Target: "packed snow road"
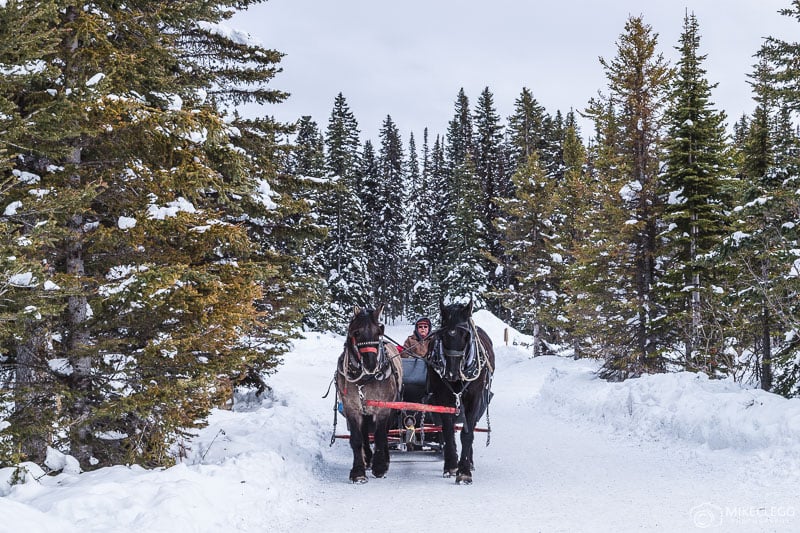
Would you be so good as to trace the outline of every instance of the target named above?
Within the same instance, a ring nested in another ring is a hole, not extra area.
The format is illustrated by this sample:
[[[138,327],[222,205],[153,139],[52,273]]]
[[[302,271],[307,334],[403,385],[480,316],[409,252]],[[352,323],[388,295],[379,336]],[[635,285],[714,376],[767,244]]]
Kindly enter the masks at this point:
[[[492,432],[490,446],[486,447],[484,434],[476,434],[474,485],[458,487],[452,479],[442,478],[442,460],[436,453],[394,452],[387,478],[371,478],[366,485],[351,485],[347,479],[353,456],[345,439],[324,450],[317,471],[317,486],[308,490],[314,511],[298,518],[293,526],[306,531],[347,531],[391,528],[409,531],[439,530],[457,526],[460,531],[502,530],[507,531],[694,531],[708,527],[728,531],[800,531],[800,505],[796,496],[797,471],[771,464],[769,458],[681,442],[667,433],[655,442],[605,427],[602,420],[582,420],[556,405],[558,398],[543,398],[542,387],[568,373],[591,375],[596,366],[553,357],[530,359],[520,348],[502,346],[502,335],[495,331],[497,362],[490,415]],[[291,372],[274,378],[277,389],[312,383]],[[322,412],[332,413],[331,401],[319,399],[320,388],[309,387],[306,401],[319,403]],[[386,332],[394,339],[404,339],[405,330],[389,327]],[[304,372],[311,373],[310,362],[305,361]]]
[[[9,486],[11,468],[0,470],[0,532],[110,533],[149,532],[189,533],[250,532],[456,531],[626,532],[639,531],[800,532],[800,399],[788,400],[730,382],[687,373],[651,376],[612,385],[596,378],[594,362],[551,357],[530,358],[523,348],[503,344],[505,326],[493,316],[478,312],[475,321],[494,339],[497,357],[491,408],[491,446],[485,447],[485,434],[476,435],[474,485],[460,486],[442,475],[442,458],[429,452],[393,452],[388,477],[352,485],[347,478],[353,458],[346,440],[329,447],[333,418],[333,397],[322,398],[330,382],[344,339],[332,334],[309,334],[298,342],[277,373],[268,379],[272,391],[264,399],[242,394],[233,411],[214,411],[208,425],[186,446],[186,458],[175,467],[155,470],[120,466],[80,474],[68,471],[47,477],[33,465],[25,483]],[[390,337],[401,340],[411,331],[411,325],[387,326]],[[344,419],[339,417],[339,432],[345,432]]]

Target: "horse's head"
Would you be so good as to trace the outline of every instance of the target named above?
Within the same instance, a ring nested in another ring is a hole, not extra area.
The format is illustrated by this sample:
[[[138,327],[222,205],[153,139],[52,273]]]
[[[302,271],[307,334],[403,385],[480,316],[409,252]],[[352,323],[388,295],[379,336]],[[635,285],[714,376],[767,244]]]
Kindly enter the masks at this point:
[[[441,318],[441,327],[437,333],[432,349],[431,358],[434,367],[441,377],[449,381],[456,381],[463,379],[465,372],[475,365],[476,355],[476,344],[475,331],[470,320],[472,315],[473,305],[472,298],[468,304],[454,304],[448,305],[440,304]]]
[[[354,315],[348,327],[347,339],[345,349],[350,351],[361,371],[368,374],[372,374],[378,371],[383,364],[382,357],[384,353],[381,346],[381,338],[384,332],[384,326],[380,322],[380,316],[384,306],[380,306],[377,310],[354,307]]]

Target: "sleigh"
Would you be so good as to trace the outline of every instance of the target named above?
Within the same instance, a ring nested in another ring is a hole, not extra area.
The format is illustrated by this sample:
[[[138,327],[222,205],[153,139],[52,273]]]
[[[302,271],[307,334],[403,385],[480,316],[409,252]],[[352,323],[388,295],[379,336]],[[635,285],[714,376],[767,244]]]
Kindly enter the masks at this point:
[[[403,452],[420,451],[438,452],[442,450],[442,420],[440,414],[456,414],[456,431],[460,431],[464,420],[463,415],[453,407],[428,404],[427,379],[428,366],[422,358],[403,358],[402,362],[403,368],[403,382],[400,401],[379,401],[367,399],[364,403],[368,406],[388,408],[394,411],[389,432],[389,445],[392,450]],[[336,434],[335,439],[349,439],[349,434]],[[476,426],[474,432],[487,433],[488,429]],[[370,434],[371,442],[374,436]]]

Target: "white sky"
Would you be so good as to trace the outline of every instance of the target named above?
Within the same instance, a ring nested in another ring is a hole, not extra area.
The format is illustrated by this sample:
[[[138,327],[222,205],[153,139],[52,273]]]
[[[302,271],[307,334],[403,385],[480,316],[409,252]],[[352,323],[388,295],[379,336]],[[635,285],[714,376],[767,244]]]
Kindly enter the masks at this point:
[[[752,71],[753,57],[766,35],[795,41],[799,23],[776,12],[790,5],[790,0],[692,0],[687,2],[640,0],[565,0],[541,2],[505,0],[405,0],[401,2],[366,0],[272,0],[235,17],[231,24],[250,33],[264,45],[287,54],[281,63],[284,71],[273,80],[273,86],[291,93],[287,102],[266,108],[265,113],[289,122],[304,114],[312,115],[322,129],[326,127],[336,93],[343,92],[365,138],[377,140],[380,127],[387,114],[391,115],[406,142],[411,130],[420,145],[423,128],[427,126],[432,136],[445,133],[459,88],[464,88],[473,108],[482,89],[488,86],[494,95],[496,109],[504,120],[510,114],[523,86],[529,88],[550,114],[584,109],[589,99],[607,86],[598,57],[613,58],[616,52],[616,42],[629,15],[642,15],[659,35],[659,50],[669,59],[673,60],[686,9],[695,12],[701,29],[701,52],[708,56],[705,65],[710,82],[720,84],[713,94],[717,108],[725,110],[731,123],[754,108],[746,75]],[[589,124],[582,121],[586,136]]]

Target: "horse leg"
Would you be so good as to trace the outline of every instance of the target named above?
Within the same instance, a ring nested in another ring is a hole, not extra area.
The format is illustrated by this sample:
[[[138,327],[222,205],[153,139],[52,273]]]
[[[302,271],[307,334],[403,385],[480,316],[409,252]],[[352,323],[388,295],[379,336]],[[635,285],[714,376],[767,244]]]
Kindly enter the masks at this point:
[[[470,404],[465,406],[465,421],[463,425],[460,437],[462,446],[461,455],[458,465],[458,471],[456,477],[456,484],[472,484],[472,475],[471,471],[474,467],[473,458],[473,445],[475,433],[474,430],[477,424],[477,418],[479,410],[476,402],[464,402]]]
[[[354,417],[353,419],[349,419],[348,422],[350,429],[350,437],[349,441],[353,454],[353,465],[349,475],[350,481],[354,483],[363,483],[367,482],[363,440],[367,439],[367,447],[369,444],[367,435],[362,434],[362,424],[360,420]]]
[[[388,417],[377,418],[374,436],[375,449],[373,458],[372,473],[376,478],[380,478],[384,477],[389,467],[388,434]]]
[[[458,468],[458,458],[455,440],[454,419],[453,415],[447,414],[442,414],[442,437],[444,445],[444,477],[450,477],[456,473]]]
[[[365,466],[368,470],[371,467],[373,459],[373,452],[369,437],[370,432],[373,431],[372,417],[368,416],[362,417],[361,431]]]

